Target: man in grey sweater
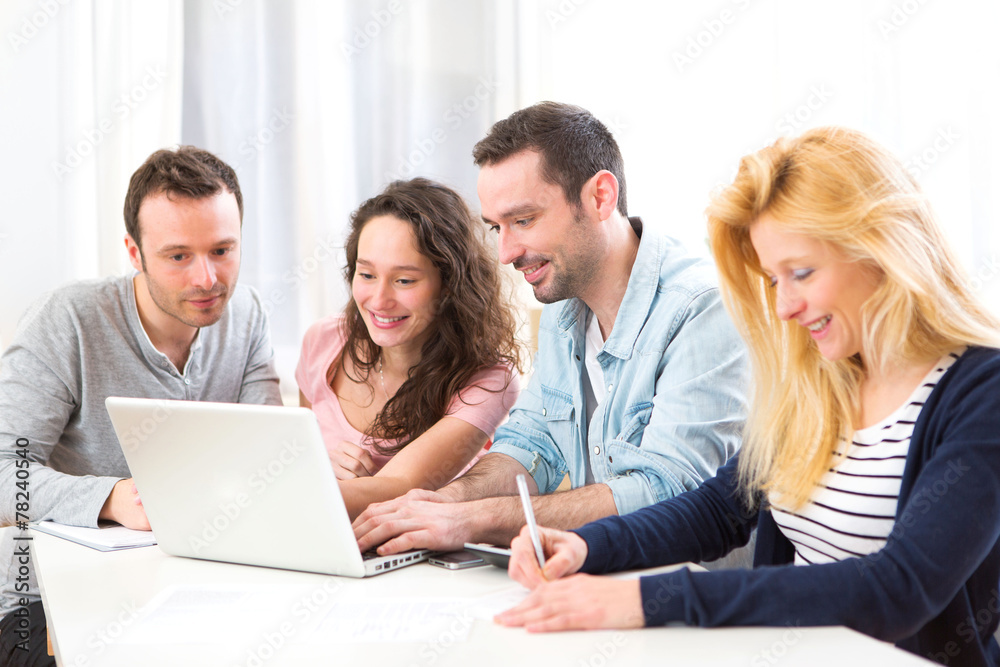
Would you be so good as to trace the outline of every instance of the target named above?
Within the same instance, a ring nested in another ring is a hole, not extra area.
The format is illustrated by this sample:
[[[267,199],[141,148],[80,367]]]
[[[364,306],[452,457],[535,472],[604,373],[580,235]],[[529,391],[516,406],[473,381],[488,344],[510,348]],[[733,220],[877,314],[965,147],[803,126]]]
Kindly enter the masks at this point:
[[[120,396],[267,404],[281,403],[266,317],[257,294],[249,287],[237,287],[243,206],[235,171],[209,152],[188,146],[155,152],[132,176],[125,202],[126,248],[136,274],[69,285],[41,297],[22,318],[13,341],[0,360],[0,525],[11,525],[0,544],[0,665],[55,664],[45,662],[45,624],[35,580],[30,544],[25,523],[48,519],[65,524],[95,527],[99,519],[108,519],[132,528],[150,529],[104,404],[106,396]]]

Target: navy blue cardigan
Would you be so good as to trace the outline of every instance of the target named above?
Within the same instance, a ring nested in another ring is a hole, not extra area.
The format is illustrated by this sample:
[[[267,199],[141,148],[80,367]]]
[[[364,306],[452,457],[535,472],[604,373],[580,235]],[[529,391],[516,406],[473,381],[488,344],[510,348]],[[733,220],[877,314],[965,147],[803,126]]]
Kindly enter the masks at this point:
[[[748,511],[737,496],[736,458],[697,489],[621,517],[608,517],[575,531],[585,539],[590,550],[582,571],[596,573],[648,567],[677,562],[713,560],[746,543],[755,524],[758,529],[754,569],[694,573],[684,570],[640,579],[646,625],[679,621],[696,626],[807,626],[844,625],[936,661],[952,665],[1000,665],[1000,649],[993,637],[1000,615],[1000,349],[970,348],[943,376],[925,404],[916,423],[904,471],[894,527],[884,549],[868,556],[827,564],[792,566],[794,551],[767,510]]]

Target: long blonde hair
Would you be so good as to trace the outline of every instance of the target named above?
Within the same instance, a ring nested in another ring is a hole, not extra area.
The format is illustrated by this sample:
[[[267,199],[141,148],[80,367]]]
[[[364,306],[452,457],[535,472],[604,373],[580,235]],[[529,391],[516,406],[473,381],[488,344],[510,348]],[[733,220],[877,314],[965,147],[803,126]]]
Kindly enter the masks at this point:
[[[859,410],[860,385],[867,373],[913,362],[931,361],[962,345],[1000,346],[1000,322],[975,296],[964,273],[939,228],[923,193],[898,160],[868,137],[850,129],[829,127],[810,130],[797,138],[783,139],[742,159],[735,181],[716,195],[707,210],[711,248],[719,270],[724,303],[749,347],[754,372],[752,403],[739,464],[740,478],[748,499],[760,492],[779,495],[782,506],[799,507],[808,499],[832,461],[839,438],[850,438]],[[862,354],[836,362],[824,359],[802,325],[778,319],[776,297],[750,240],[749,229],[765,211],[777,221],[782,230],[819,239],[882,276],[878,288],[862,308]]]

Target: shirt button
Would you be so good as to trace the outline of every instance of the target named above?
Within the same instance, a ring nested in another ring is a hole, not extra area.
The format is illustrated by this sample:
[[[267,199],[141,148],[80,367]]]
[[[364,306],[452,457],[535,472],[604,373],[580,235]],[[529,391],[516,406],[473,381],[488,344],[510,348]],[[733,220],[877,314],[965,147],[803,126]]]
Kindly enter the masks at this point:
[[[186,385],[190,385],[190,379],[185,379],[184,382]]]
[[[545,408],[543,408],[542,411],[542,415],[545,416],[546,416],[547,412]]]
[[[613,388],[613,384],[609,384],[608,387],[608,391],[611,391]]]
[[[595,455],[599,455],[600,453],[600,448],[599,446],[595,446],[594,449],[594,453]]]

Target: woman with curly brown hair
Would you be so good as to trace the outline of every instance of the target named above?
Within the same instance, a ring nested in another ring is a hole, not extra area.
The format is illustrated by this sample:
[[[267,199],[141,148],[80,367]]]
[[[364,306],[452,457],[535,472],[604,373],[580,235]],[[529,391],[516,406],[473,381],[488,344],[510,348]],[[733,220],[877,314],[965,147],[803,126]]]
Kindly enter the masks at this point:
[[[518,374],[519,350],[515,337],[516,320],[503,296],[498,266],[481,237],[477,225],[462,198],[450,188],[422,178],[391,183],[384,192],[364,202],[353,215],[345,248],[347,259],[345,274],[353,294],[343,313],[322,319],[307,330],[296,375],[302,405],[314,409],[352,518],[372,503],[393,498],[415,488],[438,489],[469,468],[478,458],[519,394]]]

